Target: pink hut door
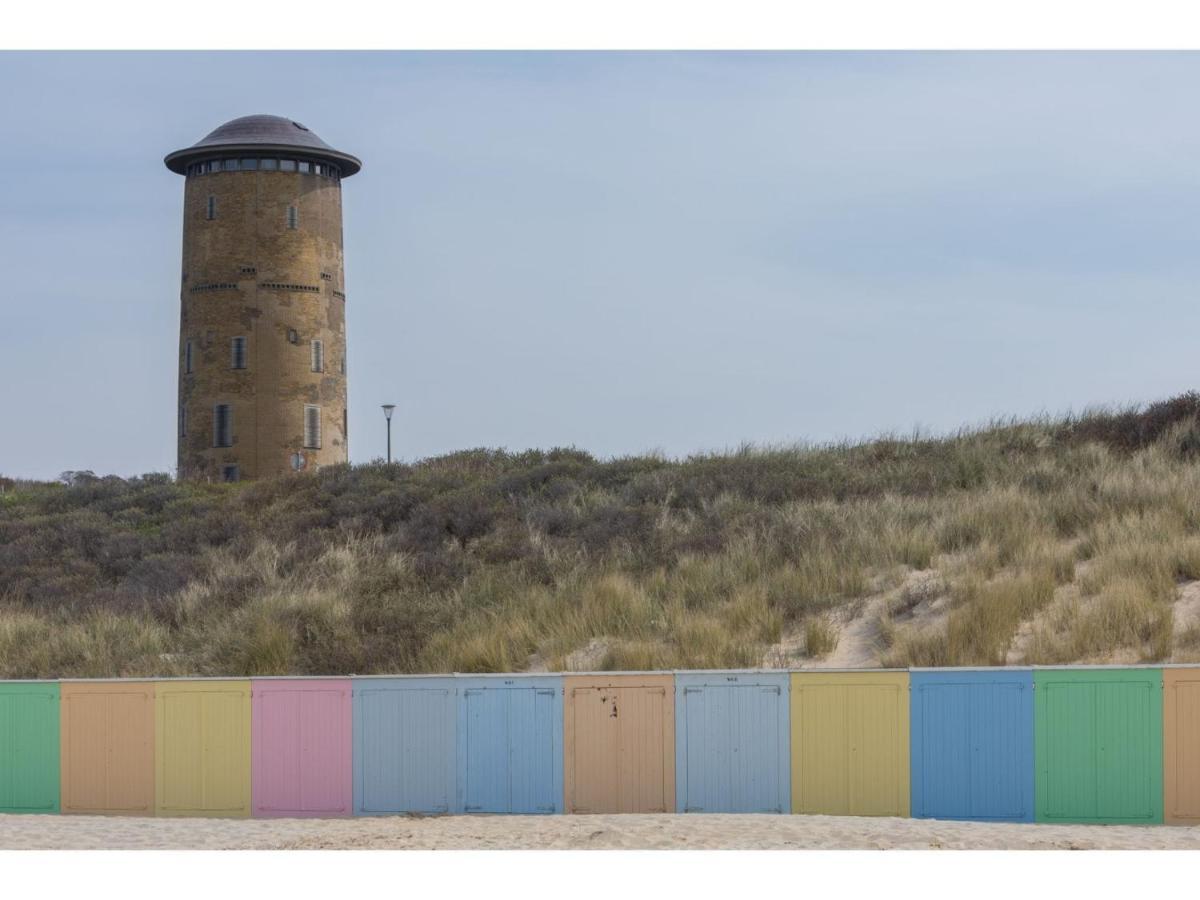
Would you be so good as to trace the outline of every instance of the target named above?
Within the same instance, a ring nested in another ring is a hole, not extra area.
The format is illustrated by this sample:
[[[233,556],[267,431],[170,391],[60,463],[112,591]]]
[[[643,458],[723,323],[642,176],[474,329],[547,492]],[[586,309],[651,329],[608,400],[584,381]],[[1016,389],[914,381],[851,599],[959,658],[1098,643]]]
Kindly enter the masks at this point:
[[[314,817],[350,815],[352,808],[352,709],[350,680],[257,680],[253,686],[253,800],[255,817]]]

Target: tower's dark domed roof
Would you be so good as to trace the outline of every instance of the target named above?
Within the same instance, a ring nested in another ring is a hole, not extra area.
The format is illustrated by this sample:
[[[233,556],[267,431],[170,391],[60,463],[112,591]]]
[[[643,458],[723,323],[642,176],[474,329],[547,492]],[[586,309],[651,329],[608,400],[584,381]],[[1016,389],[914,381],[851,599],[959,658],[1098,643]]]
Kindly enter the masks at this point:
[[[306,156],[329,161],[340,167],[342,176],[353,175],[361,169],[361,161],[353,156],[334,149],[303,125],[288,118],[269,115],[251,115],[232,120],[220,126],[194,145],[169,154],[164,161],[170,171],[185,175],[189,163],[221,153],[237,153],[243,151],[288,153],[302,150]]]

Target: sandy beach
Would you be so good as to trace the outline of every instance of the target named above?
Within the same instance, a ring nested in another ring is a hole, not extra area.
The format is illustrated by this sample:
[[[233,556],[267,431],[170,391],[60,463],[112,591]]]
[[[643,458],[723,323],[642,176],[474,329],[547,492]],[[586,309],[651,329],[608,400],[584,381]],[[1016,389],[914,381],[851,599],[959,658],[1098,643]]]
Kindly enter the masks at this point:
[[[244,820],[0,815],[0,849],[206,849],[397,849],[432,850],[525,849],[767,849],[975,849],[1070,850],[1081,849],[1200,849],[1200,827],[1059,825],[975,823],[885,818],[848,818],[817,816],[722,815],[666,815],[389,817],[336,820]]]

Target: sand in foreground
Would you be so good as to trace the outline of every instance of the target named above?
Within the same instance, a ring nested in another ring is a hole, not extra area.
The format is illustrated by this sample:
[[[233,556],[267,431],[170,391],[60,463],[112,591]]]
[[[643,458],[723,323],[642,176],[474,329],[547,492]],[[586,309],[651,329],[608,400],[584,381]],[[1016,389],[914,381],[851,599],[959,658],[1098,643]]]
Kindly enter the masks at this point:
[[[145,819],[114,817],[0,815],[0,849],[705,849],[1200,849],[1200,827],[1102,826],[972,823],[886,818],[846,818],[817,816],[722,815],[663,815],[390,817],[335,820],[294,820]]]

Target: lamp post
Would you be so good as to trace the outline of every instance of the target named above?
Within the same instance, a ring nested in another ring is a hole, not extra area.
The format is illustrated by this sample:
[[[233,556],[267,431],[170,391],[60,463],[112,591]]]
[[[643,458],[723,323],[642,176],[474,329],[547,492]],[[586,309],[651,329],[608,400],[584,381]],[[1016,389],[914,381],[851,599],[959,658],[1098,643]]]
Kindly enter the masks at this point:
[[[384,404],[382,407],[387,424],[387,463],[390,465],[392,461],[391,446],[391,426],[392,414],[395,408],[395,404]]]

